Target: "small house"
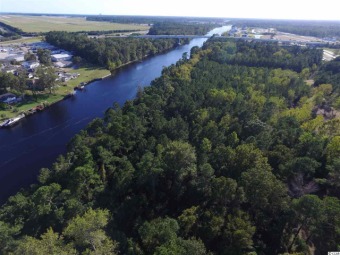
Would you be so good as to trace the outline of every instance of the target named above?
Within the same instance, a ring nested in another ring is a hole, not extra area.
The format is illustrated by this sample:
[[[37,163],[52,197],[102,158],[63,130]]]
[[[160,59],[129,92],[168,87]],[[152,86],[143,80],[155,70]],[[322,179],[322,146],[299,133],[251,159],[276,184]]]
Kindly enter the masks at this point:
[[[58,54],[55,54],[51,55],[52,61],[55,62],[66,61],[70,61],[72,59],[72,55],[67,53],[62,53]]]
[[[57,61],[59,62],[54,62],[54,66],[58,68],[63,68],[67,67],[72,66],[72,61]]]
[[[22,65],[25,69],[29,70],[27,69],[33,69],[33,70],[41,65],[39,64],[41,63],[34,61],[26,61],[22,63]]]

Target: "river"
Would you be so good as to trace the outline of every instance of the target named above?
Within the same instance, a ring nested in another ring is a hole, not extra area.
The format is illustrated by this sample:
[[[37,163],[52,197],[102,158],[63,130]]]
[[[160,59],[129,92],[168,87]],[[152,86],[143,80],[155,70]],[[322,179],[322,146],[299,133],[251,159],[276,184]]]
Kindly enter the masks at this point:
[[[166,53],[149,58],[140,63],[135,63],[118,70],[114,76],[106,79],[94,82],[88,85],[84,91],[77,93],[75,97],[56,103],[44,111],[36,114],[24,119],[17,125],[10,129],[0,129],[0,204],[3,204],[9,196],[14,194],[21,188],[26,188],[31,184],[36,182],[37,175],[42,167],[50,167],[59,154],[65,154],[68,141],[92,120],[97,117],[102,117],[106,109],[112,106],[115,101],[122,105],[126,100],[133,99],[136,94],[138,86],[149,86],[152,80],[160,76],[164,66],[168,66],[177,62],[182,56],[186,52],[190,53],[190,49],[195,46],[202,46],[207,39],[193,39],[189,44],[180,46]],[[207,35],[219,34],[229,30],[231,26],[225,26],[211,30]]]

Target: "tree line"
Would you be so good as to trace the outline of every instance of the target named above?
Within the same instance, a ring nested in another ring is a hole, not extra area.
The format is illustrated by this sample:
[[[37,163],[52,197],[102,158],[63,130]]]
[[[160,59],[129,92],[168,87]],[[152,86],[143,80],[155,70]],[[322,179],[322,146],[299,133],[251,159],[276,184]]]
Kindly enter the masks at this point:
[[[21,38],[21,34],[24,32],[22,30],[15,27],[9,25],[3,22],[0,22],[0,34],[3,38],[0,39],[2,41],[13,40]]]
[[[190,23],[168,22],[158,22],[153,25],[150,29],[148,34],[151,35],[204,35],[217,26],[213,23]]]
[[[153,40],[149,39],[123,38],[105,38],[93,39],[84,34],[79,34],[63,32],[49,32],[45,37],[47,42],[66,50],[73,51],[77,55],[91,63],[94,64],[106,67],[111,70],[122,65],[133,61],[140,60],[148,56],[163,52],[172,48],[178,44],[178,40],[174,39],[157,39]],[[180,42],[184,43],[189,40],[183,40]]]
[[[151,25],[157,23],[168,23],[166,22],[174,23],[178,23],[179,25],[191,23],[195,22],[196,23],[222,23],[226,20],[222,18],[218,18],[190,17],[180,17],[148,16],[140,16],[118,15],[92,15],[86,17],[86,20],[91,21],[98,21],[109,22],[120,23],[127,24],[125,23],[142,24],[147,24]]]
[[[298,46],[280,47],[277,42],[269,42],[265,43],[261,42],[257,42],[249,43],[239,39],[236,44],[232,41],[225,43],[225,39],[215,37],[214,40],[207,43],[205,47],[209,47],[210,43],[214,44],[215,49],[213,58],[220,63],[224,63],[259,67],[265,66],[275,68],[290,69],[300,73],[305,68],[314,68],[321,63],[323,57],[323,53],[322,49],[317,49],[303,48]]]
[[[323,84],[329,84],[332,86],[327,98],[327,101],[323,101],[323,105],[327,105],[332,107],[336,109],[336,110],[340,110],[340,97],[339,99],[340,91],[340,57],[337,57],[337,58],[322,65],[317,74],[315,78],[315,86],[319,86]]]
[[[193,47],[190,59],[184,57],[175,64],[163,69],[161,77],[153,81],[151,86],[139,90],[134,100],[128,101],[121,107],[115,104],[105,112],[104,118],[94,120],[69,142],[67,154],[59,157],[50,169],[42,169],[38,178],[39,183],[11,197],[0,209],[0,252],[5,254],[119,254],[142,255],[147,254],[224,254],[309,254],[312,248],[317,255],[340,249],[340,204],[339,173],[340,139],[339,119],[326,119],[313,113],[313,108],[324,101],[333,90],[329,83],[312,87],[306,84],[304,74],[290,69],[274,68],[269,61],[257,67],[236,63],[221,62],[220,53],[226,50],[231,57],[237,55],[237,43],[210,41],[203,48]],[[247,52],[256,59],[252,49],[257,46],[253,43],[244,43],[243,55]],[[314,50],[308,49],[303,54],[313,59]],[[268,43],[263,47],[288,50]],[[291,58],[297,61],[300,56],[292,54]]]

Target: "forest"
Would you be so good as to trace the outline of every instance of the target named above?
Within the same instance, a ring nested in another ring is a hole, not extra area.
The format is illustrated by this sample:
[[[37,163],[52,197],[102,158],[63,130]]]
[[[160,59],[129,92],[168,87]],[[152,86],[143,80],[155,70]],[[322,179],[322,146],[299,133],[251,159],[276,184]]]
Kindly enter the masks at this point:
[[[100,21],[120,23],[147,24],[151,26],[148,34],[151,35],[204,35],[218,25],[225,24],[225,20],[221,18],[184,17],[177,17],[139,16],[115,16],[105,15],[103,16],[88,16],[86,20],[93,21]]]
[[[213,23],[195,24],[197,23],[187,23],[169,22],[164,22],[160,23],[155,23],[150,29],[148,34],[151,35],[204,35],[217,26]]]
[[[49,32],[46,36],[46,41],[51,44],[69,51],[73,51],[78,56],[93,64],[102,66],[112,70],[124,64],[134,61],[141,60],[147,56],[154,55],[170,49],[178,45],[178,40],[174,39],[154,39],[156,40],[148,39],[124,38],[104,38],[94,39],[90,38],[85,34],[62,32]],[[180,41],[184,43],[188,42],[186,38]]]
[[[270,42],[266,43],[260,42],[254,42],[250,44],[239,39],[236,44],[232,43],[227,44],[223,42],[227,39],[216,37],[218,38],[214,38],[214,47],[219,44],[222,45],[219,49],[215,49],[213,58],[220,63],[224,63],[257,67],[269,67],[286,69],[290,69],[300,73],[305,68],[309,69],[314,68],[321,63],[323,57],[323,53],[322,49],[310,49],[297,46],[284,47],[280,47],[277,42]],[[206,47],[210,44],[208,43]]]
[[[223,18],[216,18],[208,17],[210,18],[200,17],[184,17],[162,16],[144,16],[114,15],[90,15],[85,18],[89,21],[99,21],[119,23],[130,23],[143,24],[166,23],[177,23],[181,25],[183,24],[194,23],[200,24],[209,23],[216,23],[220,24],[225,22],[227,20]]]
[[[97,254],[160,255],[171,254],[222,255],[323,254],[340,249],[340,123],[339,118],[327,118],[314,110],[326,105],[338,111],[333,99],[339,98],[338,79],[329,80],[327,84],[320,82],[313,87],[304,81],[320,69],[320,78],[324,72],[337,72],[338,59],[325,65],[320,62],[317,49],[305,49],[299,54],[293,54],[294,50],[271,44],[263,44],[272,55],[274,63],[281,63],[280,54],[291,54],[290,64],[280,68],[270,62],[270,53],[264,56],[267,60],[255,66],[253,58],[259,56],[263,48],[254,43],[209,40],[202,48],[192,47],[190,59],[184,57],[175,64],[163,69],[162,76],[153,81],[151,86],[139,90],[134,100],[128,101],[121,107],[116,103],[106,111],[103,119],[96,119],[70,141],[67,153],[59,157],[50,169],[42,168],[37,183],[11,197],[0,209],[0,254]],[[242,56],[249,55],[249,65],[243,56],[241,62],[223,61],[237,57],[239,50]],[[301,73],[290,69],[305,59]]]

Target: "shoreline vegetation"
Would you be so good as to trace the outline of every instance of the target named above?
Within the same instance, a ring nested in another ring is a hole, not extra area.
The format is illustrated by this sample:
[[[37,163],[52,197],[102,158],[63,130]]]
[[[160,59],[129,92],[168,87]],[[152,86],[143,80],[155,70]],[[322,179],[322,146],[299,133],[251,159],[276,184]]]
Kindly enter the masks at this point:
[[[85,86],[89,85],[93,82],[107,78],[114,75],[116,71],[131,64],[141,61],[151,56],[150,54],[143,56],[141,60],[137,59],[124,63],[109,70],[103,67],[97,65],[93,65],[89,63],[85,63],[76,69],[70,68],[64,68],[64,71],[69,72],[75,72],[81,74],[76,78],[62,83],[51,93],[46,92],[42,94],[33,95],[31,91],[30,94],[25,96],[27,98],[24,102],[17,105],[7,110],[0,110],[0,122],[10,119],[15,118],[20,115],[25,114],[25,117],[32,115],[33,110],[37,109],[37,108],[42,110],[47,107],[49,107],[63,100],[67,99],[71,96],[75,95],[74,93],[79,86],[85,85]],[[160,54],[172,49],[171,48],[157,54]]]
[[[25,43],[41,40],[45,40],[49,43],[63,49],[75,52],[75,55],[81,57],[84,64],[78,69],[63,69],[62,71],[79,73],[77,78],[58,84],[53,90],[36,93],[26,90],[23,102],[20,103],[7,109],[0,110],[0,123],[23,114],[27,116],[35,113],[37,108],[42,109],[58,102],[75,94],[75,90],[82,85],[91,83],[91,82],[111,76],[116,70],[135,62],[141,61],[150,56],[160,54],[174,48],[179,44],[188,43],[188,40],[178,42],[174,39],[159,40],[155,41],[144,39],[136,39],[132,38],[126,39],[104,39],[94,40],[89,38],[85,35],[65,32],[49,32],[44,39],[40,37],[26,38],[10,41],[3,43],[9,45],[20,42]],[[71,41],[76,41],[76,44],[70,44]],[[204,28],[211,28],[211,25]]]
[[[317,47],[288,46],[274,41],[245,41],[212,36],[200,47],[191,47],[189,59],[186,51],[175,63],[162,68],[161,75],[154,79],[149,86],[138,88],[136,98],[106,109],[103,117],[94,119],[68,142],[66,148],[49,168],[41,168],[36,183],[8,198],[0,208],[0,254],[88,254],[118,254],[139,255],[190,254],[201,255],[308,254],[319,255],[340,249],[340,69],[340,57],[324,62],[324,50]],[[46,42],[70,52],[79,59],[75,63],[89,63],[77,69],[62,69],[67,72],[78,72],[80,76],[55,90],[44,90],[45,96],[53,101],[63,94],[70,95],[69,89],[79,89],[95,80],[116,75],[117,69],[176,48],[177,40],[89,39],[87,35],[62,32],[51,32],[46,35]],[[47,138],[44,146],[35,148],[26,158],[34,154],[41,159],[55,144]],[[21,172],[32,174],[32,165],[22,160]],[[18,139],[3,147],[16,149],[20,146],[27,151]],[[9,171],[11,180],[20,184],[17,172]],[[161,30],[174,32],[174,27],[170,24],[161,26]],[[131,77],[131,83],[138,79],[129,72],[125,77]],[[43,81],[47,68],[37,76]],[[72,118],[61,120],[68,125],[73,122]],[[12,159],[11,154],[4,154],[5,160]],[[100,16],[94,19],[103,20],[109,18]],[[153,68],[141,71],[141,76]],[[162,59],[157,62],[158,66],[164,63]],[[32,135],[32,139],[38,140],[39,136]]]
[[[328,109],[337,106],[339,94],[339,72],[340,60],[336,59],[326,64],[322,62],[322,50],[280,46],[271,42],[264,43],[223,40],[213,37],[201,47],[192,47],[190,59],[184,58],[162,70],[162,75],[138,93],[137,97],[121,106],[115,105],[107,110],[102,118],[96,118],[67,144],[67,152],[60,156],[50,168],[42,168],[37,183],[11,197],[0,209],[0,223],[3,235],[0,250],[3,254],[20,254],[28,251],[34,254],[46,254],[53,249],[55,253],[80,254],[188,254],[204,255],[255,254],[311,254],[320,255],[339,248],[340,209],[339,190],[340,142],[339,119],[335,117],[328,118],[315,112],[318,108]],[[315,87],[307,85],[304,80],[315,76]]]
[[[75,87],[79,86],[79,84],[89,84],[97,80],[103,79],[111,76],[110,71],[103,68],[87,64],[77,69],[67,69],[67,70],[79,73],[81,75],[77,78],[69,81],[60,85],[51,93],[46,92],[44,93],[33,95],[30,91],[30,94],[24,97],[29,97],[24,102],[17,105],[8,110],[0,110],[0,121],[3,121],[9,118],[13,118],[21,114],[30,115],[31,110],[40,106],[47,107],[52,105],[65,99],[73,92]]]

